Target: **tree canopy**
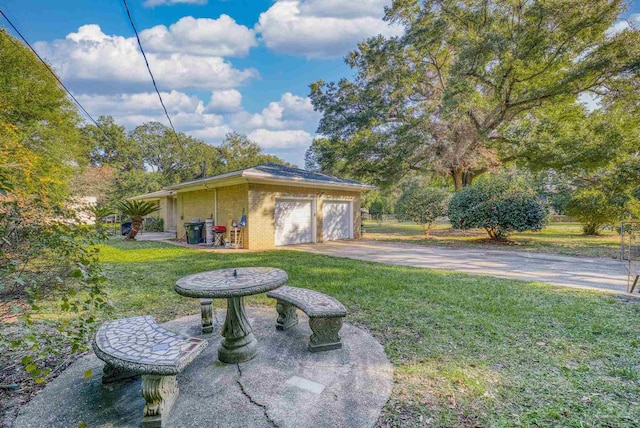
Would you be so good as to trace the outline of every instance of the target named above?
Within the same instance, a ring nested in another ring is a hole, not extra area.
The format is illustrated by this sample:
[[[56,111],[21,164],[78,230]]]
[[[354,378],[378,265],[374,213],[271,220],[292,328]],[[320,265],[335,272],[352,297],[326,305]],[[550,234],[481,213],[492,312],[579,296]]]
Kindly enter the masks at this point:
[[[536,113],[541,107],[576,104],[577,95],[588,92],[607,95],[637,73],[640,55],[640,33],[632,29],[613,34],[608,30],[626,8],[624,0],[566,0],[544,1],[478,0],[396,0],[386,11],[386,20],[405,27],[405,35],[390,38],[374,37],[362,43],[344,59],[357,72],[354,79],[327,83],[321,80],[311,84],[311,102],[323,115],[317,132],[327,138],[313,143],[307,156],[308,164],[319,169],[338,168],[383,185],[393,182],[410,170],[437,172],[451,176],[457,189],[472,182],[473,178],[504,163],[521,157],[520,141],[511,139],[510,126],[517,120]]]
[[[0,180],[15,193],[22,195],[34,195],[55,202],[60,202],[67,194],[67,180],[73,173],[73,164],[81,161],[81,156],[77,125],[80,119],[65,93],[55,82],[53,77],[44,65],[40,63],[30,50],[21,44],[4,30],[0,28],[0,88],[0,137]]]

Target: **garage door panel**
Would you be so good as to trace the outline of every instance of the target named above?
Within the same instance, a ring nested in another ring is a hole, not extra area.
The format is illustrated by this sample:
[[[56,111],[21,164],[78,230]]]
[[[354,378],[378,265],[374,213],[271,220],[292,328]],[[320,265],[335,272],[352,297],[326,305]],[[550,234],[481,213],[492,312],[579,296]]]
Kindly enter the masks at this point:
[[[352,238],[352,218],[350,201],[325,201],[323,204],[323,240],[326,241]]]
[[[313,242],[312,211],[312,205],[311,201],[299,200],[280,200],[276,202],[275,213],[275,245],[278,246]]]

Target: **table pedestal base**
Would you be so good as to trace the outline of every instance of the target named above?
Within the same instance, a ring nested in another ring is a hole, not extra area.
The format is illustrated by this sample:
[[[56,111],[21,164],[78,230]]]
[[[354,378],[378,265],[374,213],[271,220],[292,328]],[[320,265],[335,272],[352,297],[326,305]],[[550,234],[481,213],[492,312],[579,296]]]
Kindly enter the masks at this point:
[[[218,349],[218,357],[221,362],[228,363],[238,363],[250,360],[257,354],[257,341],[252,332],[251,326],[246,316],[243,297],[233,297],[227,299],[227,312],[225,322],[222,331],[223,339]]]

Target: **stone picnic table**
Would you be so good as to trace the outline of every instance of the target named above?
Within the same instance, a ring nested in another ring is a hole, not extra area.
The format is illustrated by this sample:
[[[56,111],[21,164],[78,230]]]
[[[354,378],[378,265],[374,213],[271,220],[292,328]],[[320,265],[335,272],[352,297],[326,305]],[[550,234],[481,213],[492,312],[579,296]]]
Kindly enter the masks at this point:
[[[203,332],[209,333],[213,332],[212,317],[212,298],[227,298],[227,311],[225,320],[221,333],[223,338],[218,349],[218,357],[221,362],[228,363],[237,363],[247,361],[253,358],[257,352],[257,341],[252,332],[251,326],[247,318],[244,303],[244,296],[258,294],[276,289],[285,283],[288,279],[286,272],[280,269],[267,267],[248,267],[223,269],[198,273],[184,277],[178,280],[174,288],[177,293],[183,296],[200,299]]]

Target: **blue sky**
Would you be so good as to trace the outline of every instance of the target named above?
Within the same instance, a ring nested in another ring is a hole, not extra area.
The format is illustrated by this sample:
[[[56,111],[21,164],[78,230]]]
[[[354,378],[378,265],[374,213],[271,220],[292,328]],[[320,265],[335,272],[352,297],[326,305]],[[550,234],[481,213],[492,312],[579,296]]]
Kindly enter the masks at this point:
[[[397,35],[401,30],[382,21],[383,9],[389,0],[128,0],[142,42],[176,128],[213,144],[219,143],[227,132],[234,130],[246,134],[268,151],[302,167],[304,154],[314,135],[319,118],[308,100],[309,84],[319,79],[330,81],[352,75],[341,58],[360,41],[375,34]],[[111,115],[129,129],[146,121],[155,120],[166,123],[139,52],[121,0],[0,0],[0,5],[26,37],[51,64],[92,116]],[[638,19],[640,8],[636,1],[626,16]]]

